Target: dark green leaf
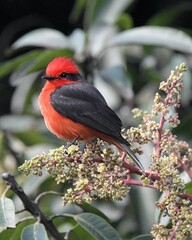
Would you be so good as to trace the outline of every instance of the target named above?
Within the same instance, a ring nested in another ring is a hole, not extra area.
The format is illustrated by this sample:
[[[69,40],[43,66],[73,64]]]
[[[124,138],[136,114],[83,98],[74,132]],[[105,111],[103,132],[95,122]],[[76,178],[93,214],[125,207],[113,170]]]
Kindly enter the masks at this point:
[[[192,194],[192,182],[187,182],[189,183],[186,183],[185,187],[186,185],[186,193],[191,194]]]
[[[97,215],[101,217],[107,221],[110,222],[110,219],[98,209],[92,205],[87,203],[82,203],[84,204],[78,205],[80,207],[86,212],[92,213]]]
[[[121,239],[119,235],[114,228],[105,221],[105,220],[98,216],[94,214],[90,213],[82,213],[77,215],[76,216],[75,214],[74,219],[97,240],[119,240]]]
[[[90,235],[86,230],[79,225],[77,226],[71,230],[69,232],[67,237],[69,237],[66,239],[71,240],[83,240],[87,239],[91,240],[95,240],[95,238]]]
[[[20,239],[20,235],[15,235],[14,233],[15,231],[15,229],[7,229],[2,232],[0,232],[0,239],[7,239],[11,240]],[[14,237],[13,239],[13,234],[14,236]]]
[[[129,29],[133,27],[133,20],[129,14],[125,13],[121,14],[118,18],[116,22],[119,27],[123,30],[125,30]]]
[[[86,6],[87,2],[87,0],[76,0],[74,4],[73,8],[70,14],[70,18],[69,16],[70,21],[75,22],[76,22],[82,12]]]
[[[21,235],[21,233],[24,227],[28,225],[33,223],[34,221],[35,220],[31,220],[27,219],[28,220],[25,220],[21,222],[18,224],[17,224],[16,228],[12,229],[8,229],[4,231],[1,233],[0,234],[0,239],[3,240],[5,239],[10,240],[15,240],[20,239]]]
[[[4,135],[2,131],[0,131],[0,161],[2,161],[6,155],[7,152],[6,152]]]
[[[0,77],[4,76],[8,74],[14,70],[16,68],[22,64],[27,63],[25,62],[30,61],[34,59],[38,56],[39,56],[40,53],[44,51],[42,50],[35,50],[31,51],[27,53],[12,59],[5,62],[1,64],[0,65]]]
[[[178,4],[172,5],[168,8],[164,9],[151,17],[147,23],[147,25],[166,26],[170,25],[177,19],[184,13],[190,10],[192,6],[191,2],[190,2],[184,1],[186,2],[178,2]]]
[[[40,145],[38,148],[38,144],[44,144],[47,145],[44,143],[48,142],[48,139],[41,134],[40,133],[39,131],[36,131],[36,129],[32,128],[27,130],[27,129],[24,131],[19,131],[15,134],[21,141],[25,143],[25,145],[30,146],[31,146],[31,152],[32,150],[35,146],[34,146],[35,144],[40,151],[40,147],[44,146],[42,145]],[[39,122],[37,122],[36,126],[37,126]]]

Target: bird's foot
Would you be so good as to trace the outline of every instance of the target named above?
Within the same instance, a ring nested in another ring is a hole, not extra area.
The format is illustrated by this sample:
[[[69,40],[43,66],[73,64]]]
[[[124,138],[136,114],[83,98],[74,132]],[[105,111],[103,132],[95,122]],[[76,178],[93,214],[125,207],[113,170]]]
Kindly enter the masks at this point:
[[[75,137],[72,141],[67,143],[66,146],[69,147],[72,145],[75,145],[78,139],[79,139],[79,135]]]

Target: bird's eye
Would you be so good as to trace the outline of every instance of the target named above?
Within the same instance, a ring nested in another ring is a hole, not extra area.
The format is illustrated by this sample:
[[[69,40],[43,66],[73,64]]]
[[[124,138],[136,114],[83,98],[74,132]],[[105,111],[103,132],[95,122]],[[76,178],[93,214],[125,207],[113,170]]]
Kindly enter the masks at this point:
[[[68,74],[64,72],[59,75],[61,78],[66,78]]]

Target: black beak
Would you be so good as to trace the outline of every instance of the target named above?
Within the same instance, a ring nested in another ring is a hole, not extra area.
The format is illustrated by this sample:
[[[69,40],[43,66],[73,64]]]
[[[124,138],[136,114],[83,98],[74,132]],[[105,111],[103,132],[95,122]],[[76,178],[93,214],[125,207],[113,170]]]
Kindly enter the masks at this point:
[[[52,80],[56,80],[58,78],[48,75],[44,75],[40,78],[43,80],[46,80],[51,81]]]

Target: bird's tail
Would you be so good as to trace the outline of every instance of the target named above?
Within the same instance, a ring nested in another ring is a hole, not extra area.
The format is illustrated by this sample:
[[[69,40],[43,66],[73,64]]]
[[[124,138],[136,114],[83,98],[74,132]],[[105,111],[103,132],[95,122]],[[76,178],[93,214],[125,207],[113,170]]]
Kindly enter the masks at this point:
[[[144,171],[144,167],[143,166],[139,160],[130,148],[129,143],[127,142],[125,143],[120,143],[121,147],[125,150],[130,157],[141,170]]]
[[[109,137],[103,134],[98,135],[97,133],[98,137],[110,143],[115,145],[119,150],[122,154],[122,152],[126,152],[135,163],[142,171],[144,174],[144,168],[140,161],[139,160],[130,148],[130,145],[121,135],[116,139]]]

